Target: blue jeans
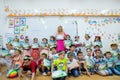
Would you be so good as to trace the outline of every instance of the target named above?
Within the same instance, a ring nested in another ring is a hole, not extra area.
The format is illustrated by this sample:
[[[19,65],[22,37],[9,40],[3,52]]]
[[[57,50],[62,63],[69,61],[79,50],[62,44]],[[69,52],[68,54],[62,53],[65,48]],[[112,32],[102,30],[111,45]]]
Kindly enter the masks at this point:
[[[120,75],[120,71],[119,71],[116,69],[111,67],[106,70],[109,72],[109,75],[112,75],[113,73],[117,75]]]
[[[77,68],[71,70],[71,74],[75,77],[78,77],[79,76],[79,72]]]
[[[66,78],[66,76],[59,78],[53,78],[53,80],[65,80]]]

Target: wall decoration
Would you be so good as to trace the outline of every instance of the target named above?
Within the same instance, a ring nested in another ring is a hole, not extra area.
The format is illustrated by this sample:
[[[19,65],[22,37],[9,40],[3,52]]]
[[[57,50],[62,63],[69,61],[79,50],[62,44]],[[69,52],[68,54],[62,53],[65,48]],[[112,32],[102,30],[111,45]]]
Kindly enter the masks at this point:
[[[0,35],[0,48],[4,47],[3,46],[3,37],[4,36]]]
[[[19,26],[20,24],[20,19],[19,18],[15,18],[14,20],[14,24],[15,26]]]
[[[19,26],[15,26],[14,29],[14,34],[20,34],[20,27]]]
[[[7,27],[11,28],[14,28],[14,20],[9,20],[9,26]]]
[[[26,18],[20,18],[20,25],[26,25]]]
[[[20,34],[25,34],[26,28],[26,26],[20,26]]]

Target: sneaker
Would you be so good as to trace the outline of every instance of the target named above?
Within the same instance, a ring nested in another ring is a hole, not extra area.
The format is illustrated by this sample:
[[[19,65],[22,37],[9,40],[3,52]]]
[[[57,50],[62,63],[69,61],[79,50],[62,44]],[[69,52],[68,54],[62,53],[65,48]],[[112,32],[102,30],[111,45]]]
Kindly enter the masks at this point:
[[[44,73],[41,74],[45,76],[47,75],[44,71]]]

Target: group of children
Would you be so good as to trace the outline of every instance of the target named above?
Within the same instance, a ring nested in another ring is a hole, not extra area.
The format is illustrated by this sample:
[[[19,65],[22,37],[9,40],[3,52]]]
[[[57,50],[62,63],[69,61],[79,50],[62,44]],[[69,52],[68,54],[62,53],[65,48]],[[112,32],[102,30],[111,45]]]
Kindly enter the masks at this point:
[[[13,69],[17,71],[18,73],[19,80],[21,80],[21,76],[24,76],[24,74],[30,75],[31,76],[31,80],[34,80],[35,75],[42,73],[42,75],[46,75],[50,76],[52,73],[52,76],[53,80],[65,80],[67,76],[69,77],[73,75],[74,77],[78,77],[80,75],[85,74],[89,76],[94,74],[96,73],[103,76],[112,75],[113,75],[113,73],[117,75],[120,75],[120,51],[118,48],[118,44],[114,43],[110,44],[111,48],[108,52],[107,50],[104,54],[101,50],[102,46],[101,37],[99,36],[95,36],[95,40],[93,41],[94,42],[90,41],[90,37],[87,33],[85,36],[85,40],[83,43],[79,41],[79,36],[75,36],[75,40],[73,41],[70,37],[70,35],[66,35],[63,31],[62,26],[60,26],[59,25],[57,34],[55,36],[51,36],[49,42],[46,37],[42,39],[42,42],[38,43],[38,38],[34,38],[32,44],[29,43],[29,41],[28,37],[25,37],[24,42],[20,44],[19,41],[20,40],[16,38],[12,43],[7,43],[6,46],[9,54],[3,55],[0,56],[0,70],[3,64],[6,64],[8,72],[11,69]],[[65,72],[67,74],[62,74],[56,77],[55,76],[55,75],[60,74],[61,71]],[[54,75],[53,73],[56,71],[60,71],[60,72]]]

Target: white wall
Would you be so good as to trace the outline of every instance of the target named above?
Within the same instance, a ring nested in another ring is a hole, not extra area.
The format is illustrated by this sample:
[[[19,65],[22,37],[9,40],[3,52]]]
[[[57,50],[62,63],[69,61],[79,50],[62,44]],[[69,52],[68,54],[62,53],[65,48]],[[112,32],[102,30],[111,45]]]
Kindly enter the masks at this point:
[[[10,9],[29,9],[33,10],[38,9],[51,9],[49,8],[54,9],[63,8],[76,9],[80,8],[81,9],[119,9],[120,7],[119,2],[120,4],[120,0],[0,0],[0,35],[3,35],[4,39],[4,43],[6,43],[7,42],[5,36],[6,33],[13,33],[13,29],[9,29],[8,26],[8,20],[11,18],[6,17],[6,12],[5,14],[4,9],[5,3],[7,6],[8,4]],[[120,24],[108,24],[107,27],[98,27],[93,30],[91,29],[87,30],[87,26],[88,27],[90,26],[84,22],[84,18],[82,17],[64,17],[64,20],[71,21],[77,20],[79,25],[79,34],[81,37],[82,41],[84,41],[84,35],[85,33],[89,33],[90,31],[90,35],[94,36],[93,35],[94,32],[96,36],[97,35],[101,35],[101,33],[96,31],[99,28],[101,32],[105,32],[105,35],[102,37],[103,45],[105,45],[104,50],[109,49],[109,43],[111,43],[112,39],[112,38],[109,39],[105,37],[110,35],[108,34],[112,34],[116,39],[117,37],[117,33],[120,32],[120,27],[119,29]],[[54,24],[57,18],[58,19],[60,18],[58,17],[44,17],[47,18],[46,22],[50,20],[52,20],[52,22],[50,23]],[[37,19],[40,17],[33,17],[32,21]],[[48,30],[49,30],[51,25],[47,24],[46,25],[48,26]],[[103,18],[98,18],[90,17],[94,19],[99,19],[99,20]],[[56,32],[56,27],[58,26],[54,25],[55,29]],[[67,30],[67,32],[70,31],[71,33],[71,29],[69,30]],[[32,24],[30,27],[34,27]],[[28,22],[27,24],[30,25],[30,23]],[[27,18],[28,20],[29,21],[30,21],[29,18]],[[48,35],[50,35],[49,32]],[[69,26],[64,26],[67,27]],[[93,36],[92,39],[94,38]],[[38,25],[40,25],[39,23]],[[92,28],[94,28],[93,26]],[[72,36],[74,36],[73,34]]]

